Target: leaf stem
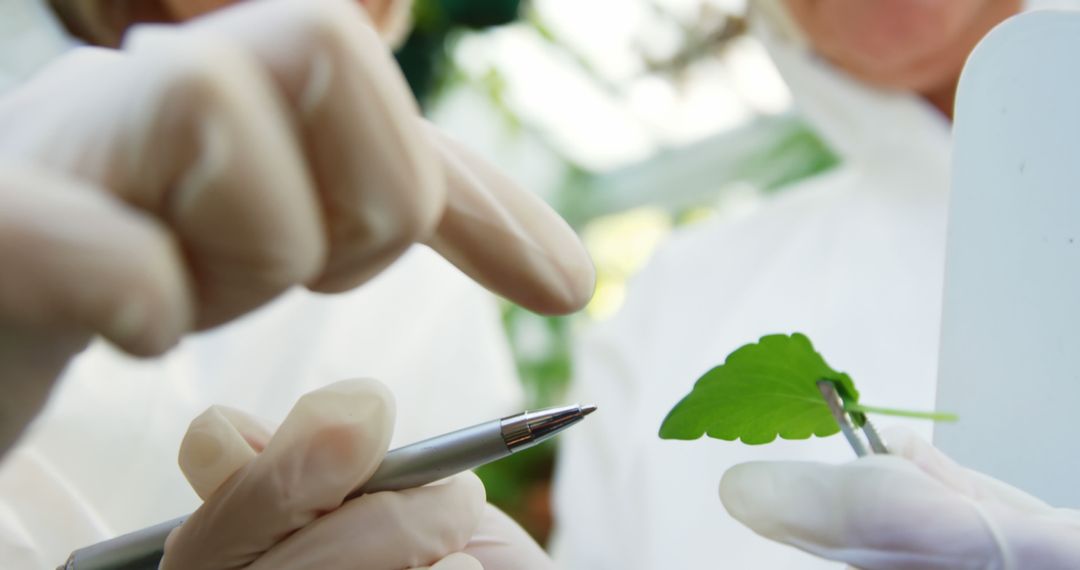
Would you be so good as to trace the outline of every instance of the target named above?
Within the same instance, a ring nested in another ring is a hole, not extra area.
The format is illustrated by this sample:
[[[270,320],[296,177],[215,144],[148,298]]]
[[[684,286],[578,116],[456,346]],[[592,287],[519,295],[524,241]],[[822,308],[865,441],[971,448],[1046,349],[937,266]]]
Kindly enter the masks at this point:
[[[844,401],[844,410],[851,412],[857,412],[879,414],[911,418],[926,419],[936,421],[955,422],[958,418],[956,414],[943,412],[926,412],[905,410],[877,407]]]

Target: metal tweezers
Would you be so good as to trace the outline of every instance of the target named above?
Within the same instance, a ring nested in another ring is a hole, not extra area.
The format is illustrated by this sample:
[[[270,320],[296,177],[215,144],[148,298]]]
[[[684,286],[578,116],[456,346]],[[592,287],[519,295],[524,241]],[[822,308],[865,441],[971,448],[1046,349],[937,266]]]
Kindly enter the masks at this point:
[[[863,414],[856,412],[849,412],[844,409],[843,401],[833,381],[822,379],[816,383],[830,411],[838,423],[843,434],[858,457],[874,454],[889,454],[888,448],[871,422]],[[856,426],[861,423],[862,431],[866,438],[866,442],[858,435]],[[857,421],[853,418],[853,414],[858,414]]]

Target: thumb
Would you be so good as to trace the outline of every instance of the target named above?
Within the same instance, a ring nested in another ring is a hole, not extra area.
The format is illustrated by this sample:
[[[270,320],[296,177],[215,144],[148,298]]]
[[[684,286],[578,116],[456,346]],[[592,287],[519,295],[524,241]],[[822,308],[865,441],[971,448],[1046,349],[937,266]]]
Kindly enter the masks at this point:
[[[898,457],[880,455],[863,458],[844,466],[802,462],[755,462],[737,465],[724,474],[720,487],[721,500],[730,514],[758,534],[825,558],[845,562],[867,570],[990,568],[1000,562],[999,550],[979,511],[969,499],[956,493],[906,460]]]
[[[1034,513],[1041,513],[1050,508],[1046,503],[1033,496],[1018,489],[986,475],[961,466],[940,450],[908,429],[896,427],[885,429],[883,433],[892,454],[905,458],[927,474],[958,493],[978,500],[982,497],[994,497],[994,502],[1019,512]]]

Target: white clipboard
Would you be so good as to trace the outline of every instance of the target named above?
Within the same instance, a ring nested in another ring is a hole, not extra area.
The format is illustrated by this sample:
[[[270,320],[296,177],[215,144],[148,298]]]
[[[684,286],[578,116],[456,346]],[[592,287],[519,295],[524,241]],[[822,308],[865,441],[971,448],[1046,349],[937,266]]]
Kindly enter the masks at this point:
[[[1021,14],[993,30],[971,55],[961,80],[957,99],[937,407],[959,413],[959,423],[935,427],[935,443],[963,464],[1017,486],[1059,507],[1080,507],[1080,12],[1042,12]]]

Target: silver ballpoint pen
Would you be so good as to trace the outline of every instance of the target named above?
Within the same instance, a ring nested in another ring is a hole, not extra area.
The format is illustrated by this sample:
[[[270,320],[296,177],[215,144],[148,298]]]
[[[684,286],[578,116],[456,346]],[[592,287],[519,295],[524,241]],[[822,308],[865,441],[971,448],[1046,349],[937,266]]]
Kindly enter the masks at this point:
[[[389,451],[378,469],[366,483],[348,495],[346,499],[369,493],[406,489],[427,484],[494,461],[536,445],[552,437],[596,410],[595,406],[571,405],[518,414],[465,428]],[[157,570],[162,557],[165,537],[188,517],[184,516],[74,551],[65,564],[56,570]]]

